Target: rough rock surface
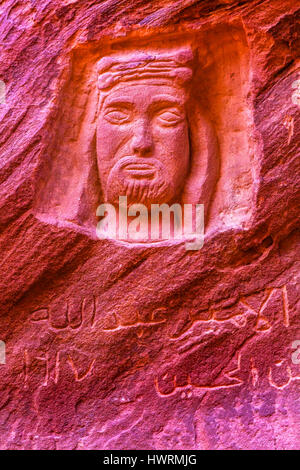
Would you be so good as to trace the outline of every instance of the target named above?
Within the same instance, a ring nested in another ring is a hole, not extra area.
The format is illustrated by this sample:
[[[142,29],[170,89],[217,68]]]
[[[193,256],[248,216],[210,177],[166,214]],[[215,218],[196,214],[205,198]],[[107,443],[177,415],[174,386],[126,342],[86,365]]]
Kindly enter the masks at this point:
[[[0,338],[6,345],[6,364],[0,364],[0,449],[294,449],[299,447],[299,403],[300,365],[293,344],[300,339],[299,312],[299,87],[297,61],[299,46],[299,12],[294,0],[244,1],[146,0],[108,0],[104,2],[73,0],[5,0],[0,7],[0,78],[5,84],[5,98],[0,105],[1,196],[0,200],[1,290]],[[186,251],[184,243],[155,246],[131,246],[93,238],[86,229],[96,206],[95,172],[88,156],[94,133],[91,105],[94,101],[94,65],[110,49],[118,49],[118,40],[135,49],[149,46],[162,37],[183,37],[197,45],[200,59],[198,97],[215,131],[218,142],[220,166],[207,220],[207,233],[202,250]]]

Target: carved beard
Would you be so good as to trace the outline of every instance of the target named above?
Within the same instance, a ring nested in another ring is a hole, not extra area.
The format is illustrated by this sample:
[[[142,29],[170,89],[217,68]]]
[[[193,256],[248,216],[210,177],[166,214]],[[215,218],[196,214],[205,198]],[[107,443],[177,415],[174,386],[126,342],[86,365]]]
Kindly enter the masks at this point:
[[[166,170],[158,160],[151,158],[144,159],[126,156],[121,159],[114,165],[109,174],[107,182],[106,198],[106,202],[116,205],[119,203],[119,196],[127,196],[127,202],[129,206],[135,203],[141,203],[150,208],[150,204],[167,203],[174,199],[175,195],[175,187],[169,180],[165,174]],[[152,167],[153,171],[153,177],[149,179],[145,177],[136,178],[126,173],[125,167],[131,164],[145,164]]]

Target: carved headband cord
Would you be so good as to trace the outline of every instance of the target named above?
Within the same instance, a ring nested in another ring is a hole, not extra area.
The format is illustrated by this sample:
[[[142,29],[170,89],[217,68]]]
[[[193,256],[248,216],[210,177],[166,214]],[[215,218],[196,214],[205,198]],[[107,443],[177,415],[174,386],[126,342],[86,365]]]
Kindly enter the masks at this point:
[[[178,51],[165,53],[150,53],[152,52],[133,54],[128,54],[116,57],[112,56],[104,57],[98,62],[97,73],[98,71],[98,88],[101,90],[107,90],[121,82],[134,81],[144,79],[153,79],[160,82],[168,82],[181,87],[185,85],[191,80],[193,72],[192,69],[193,53],[191,49],[186,48]]]

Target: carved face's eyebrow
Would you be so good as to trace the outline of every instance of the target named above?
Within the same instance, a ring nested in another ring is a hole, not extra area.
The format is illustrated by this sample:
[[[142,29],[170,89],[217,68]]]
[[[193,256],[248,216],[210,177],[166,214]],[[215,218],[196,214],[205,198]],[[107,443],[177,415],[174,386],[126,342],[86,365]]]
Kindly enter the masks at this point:
[[[161,108],[176,107],[183,108],[184,104],[183,100],[177,99],[179,98],[163,95],[156,95],[151,101],[151,106],[155,107],[156,108]]]
[[[160,102],[172,105],[180,105],[182,104],[182,100],[178,99],[179,98],[169,96],[161,95],[162,96],[158,95],[154,97],[153,96],[152,102],[155,103]]]
[[[104,107],[116,107],[131,108],[133,105],[131,100],[124,98],[126,99],[110,98],[112,99],[107,99],[104,105]]]

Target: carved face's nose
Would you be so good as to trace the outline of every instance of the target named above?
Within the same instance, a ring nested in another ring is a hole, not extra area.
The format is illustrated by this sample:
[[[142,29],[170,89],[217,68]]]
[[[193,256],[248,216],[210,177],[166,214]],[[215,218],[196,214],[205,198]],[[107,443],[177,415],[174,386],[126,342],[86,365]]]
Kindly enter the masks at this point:
[[[131,146],[132,144],[132,150],[135,155],[142,156],[146,156],[150,154],[153,147],[153,140],[150,123],[145,120],[136,123],[133,136]]]

